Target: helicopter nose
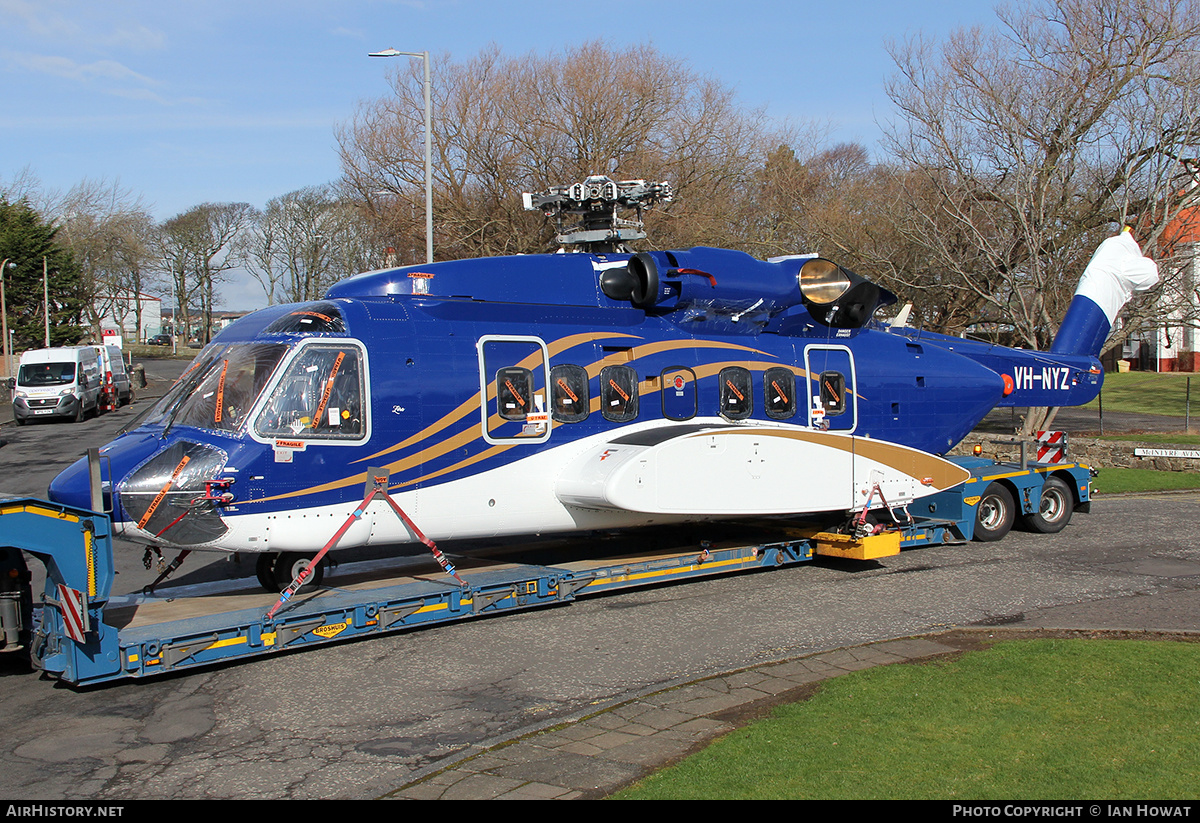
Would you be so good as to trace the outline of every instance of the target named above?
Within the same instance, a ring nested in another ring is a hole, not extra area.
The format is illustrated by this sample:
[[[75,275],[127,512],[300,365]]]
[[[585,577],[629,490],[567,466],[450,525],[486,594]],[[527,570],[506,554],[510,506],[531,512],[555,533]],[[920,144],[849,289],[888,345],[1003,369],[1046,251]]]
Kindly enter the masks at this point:
[[[78,460],[54,478],[51,482],[48,489],[48,499],[53,502],[81,509],[88,510],[92,509],[90,478],[87,458]]]
[[[131,472],[119,483],[118,494],[125,516],[141,530],[179,545],[193,545],[219,539],[228,529],[216,507],[206,505],[206,484],[219,476],[226,463],[226,454],[217,448],[184,440],[172,443]]]

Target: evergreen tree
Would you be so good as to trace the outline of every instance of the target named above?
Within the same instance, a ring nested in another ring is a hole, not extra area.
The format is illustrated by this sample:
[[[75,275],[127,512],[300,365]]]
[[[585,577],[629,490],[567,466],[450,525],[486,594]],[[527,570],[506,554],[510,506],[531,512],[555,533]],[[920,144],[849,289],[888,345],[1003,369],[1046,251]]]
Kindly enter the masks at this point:
[[[45,322],[43,299],[43,271],[48,270],[50,345],[55,346],[76,344],[85,333],[80,323],[83,303],[79,270],[71,253],[58,239],[58,227],[46,221],[25,201],[12,203],[0,197],[0,261],[8,260],[3,273],[8,329],[15,331],[14,343],[16,351],[44,346]]]

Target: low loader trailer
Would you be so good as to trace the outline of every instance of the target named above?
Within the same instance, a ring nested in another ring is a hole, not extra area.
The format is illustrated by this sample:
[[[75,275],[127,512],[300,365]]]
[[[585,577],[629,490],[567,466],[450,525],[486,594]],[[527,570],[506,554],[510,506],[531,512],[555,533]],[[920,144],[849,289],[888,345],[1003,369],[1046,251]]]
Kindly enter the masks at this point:
[[[912,502],[905,510],[864,511],[837,533],[789,521],[706,524],[710,539],[669,541],[666,526],[652,539],[642,536],[622,544],[606,538],[560,540],[555,547],[507,547],[501,556],[461,558],[457,570],[439,555],[440,564],[392,569],[386,574],[339,573],[336,584],[280,596],[246,588],[185,597],[168,589],[115,597],[111,524],[107,514],[22,497],[0,501],[0,626],[4,652],[28,654],[34,668],[70,684],[84,685],[151,676],[482,616],[565,603],[589,595],[722,574],[795,565],[821,555],[874,561],[909,548],[1001,539],[1016,522],[1043,533],[1061,531],[1074,512],[1089,509],[1091,469],[1081,464],[1007,464],[970,456],[953,459],[971,473],[970,479],[954,488]],[[35,605],[26,555],[45,565],[45,587]]]

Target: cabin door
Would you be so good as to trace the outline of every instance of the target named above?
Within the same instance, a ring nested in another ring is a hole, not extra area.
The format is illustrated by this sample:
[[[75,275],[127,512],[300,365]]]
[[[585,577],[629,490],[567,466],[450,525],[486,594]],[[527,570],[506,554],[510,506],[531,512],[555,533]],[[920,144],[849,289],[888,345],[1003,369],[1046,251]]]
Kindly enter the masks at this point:
[[[548,389],[549,384],[549,357],[546,344],[538,337],[494,335],[480,338],[477,344],[480,370],[481,400],[481,418],[484,439],[490,443],[543,442],[549,438],[551,429]]]
[[[854,432],[857,422],[857,398],[853,357],[852,353],[846,346],[831,346],[813,345],[805,348],[805,367],[807,371],[808,400],[807,404],[809,425],[817,428],[842,432]]]

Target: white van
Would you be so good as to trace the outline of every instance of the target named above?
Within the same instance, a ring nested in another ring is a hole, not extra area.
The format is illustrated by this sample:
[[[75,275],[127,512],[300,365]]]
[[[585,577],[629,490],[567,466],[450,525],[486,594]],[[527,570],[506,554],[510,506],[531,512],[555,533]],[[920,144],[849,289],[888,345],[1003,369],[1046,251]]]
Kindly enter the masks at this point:
[[[119,407],[129,404],[132,400],[132,384],[125,365],[122,349],[114,345],[94,345],[90,347],[96,351],[99,361],[99,369],[102,387],[111,379],[116,396],[114,405]]]
[[[14,389],[13,402],[14,418],[19,426],[34,418],[66,418],[79,422],[89,413],[97,413],[102,381],[99,357],[94,346],[52,348],[28,351],[22,355]]]

